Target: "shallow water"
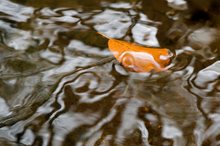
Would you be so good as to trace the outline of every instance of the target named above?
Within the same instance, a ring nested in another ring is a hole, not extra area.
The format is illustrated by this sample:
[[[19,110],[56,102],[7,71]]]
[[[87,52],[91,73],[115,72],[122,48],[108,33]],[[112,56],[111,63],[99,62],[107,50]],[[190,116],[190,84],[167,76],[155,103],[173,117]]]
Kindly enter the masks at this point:
[[[220,3],[216,0],[204,1],[194,0],[190,1],[178,0],[100,0],[44,0],[20,0],[0,0],[0,128],[0,145],[5,146],[25,145],[45,146],[49,145],[56,146],[163,146],[220,146],[220,63],[219,30],[220,25],[219,21]],[[107,47],[107,39],[100,36],[97,31],[109,37],[139,44],[144,46],[163,47],[170,49],[174,56],[168,70],[160,73],[137,73],[129,72],[113,59]]]

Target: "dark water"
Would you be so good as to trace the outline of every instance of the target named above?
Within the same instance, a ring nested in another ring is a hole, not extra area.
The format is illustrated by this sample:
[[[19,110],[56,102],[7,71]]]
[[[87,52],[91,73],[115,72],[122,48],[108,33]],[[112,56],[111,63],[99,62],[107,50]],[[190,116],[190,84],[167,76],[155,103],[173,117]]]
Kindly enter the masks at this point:
[[[220,146],[220,39],[219,35],[220,29],[220,3],[216,0],[120,0],[12,0],[0,0],[0,128],[0,146],[24,146],[28,145],[41,146],[167,146]],[[112,59],[107,47],[107,40],[96,33],[100,32],[110,37],[147,46],[160,47],[167,47],[175,55],[168,71],[157,73],[146,73],[142,74],[128,72],[122,66]]]

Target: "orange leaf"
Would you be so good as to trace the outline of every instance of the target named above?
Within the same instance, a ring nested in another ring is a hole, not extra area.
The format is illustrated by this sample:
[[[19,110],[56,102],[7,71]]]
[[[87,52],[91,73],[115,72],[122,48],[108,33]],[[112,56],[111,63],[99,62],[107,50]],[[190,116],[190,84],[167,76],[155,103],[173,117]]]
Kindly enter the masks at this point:
[[[170,62],[170,57],[171,57],[168,49],[164,48],[147,48],[136,44],[109,38],[103,35],[105,37],[109,39],[108,44],[109,49],[113,54],[118,61],[126,68],[130,71],[139,72],[148,72],[152,70],[156,71],[157,72],[166,70],[165,68]]]

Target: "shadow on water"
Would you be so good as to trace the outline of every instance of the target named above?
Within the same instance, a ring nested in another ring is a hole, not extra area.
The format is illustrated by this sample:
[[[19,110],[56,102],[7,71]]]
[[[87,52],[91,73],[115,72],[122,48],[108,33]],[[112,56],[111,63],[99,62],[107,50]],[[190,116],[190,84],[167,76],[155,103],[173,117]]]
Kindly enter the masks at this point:
[[[216,0],[205,1],[191,0],[123,0],[119,1],[111,0],[66,0],[62,1],[54,0],[47,0],[43,1],[37,0],[0,0],[0,141],[0,145],[11,146],[18,145],[25,146],[29,145],[78,146],[199,146],[215,146],[220,145],[219,137],[220,87],[220,75],[219,20],[220,3]],[[96,32],[100,32],[106,36],[146,46],[169,48],[174,56],[169,70],[159,73],[137,73],[129,72],[118,63],[107,49],[107,40]]]

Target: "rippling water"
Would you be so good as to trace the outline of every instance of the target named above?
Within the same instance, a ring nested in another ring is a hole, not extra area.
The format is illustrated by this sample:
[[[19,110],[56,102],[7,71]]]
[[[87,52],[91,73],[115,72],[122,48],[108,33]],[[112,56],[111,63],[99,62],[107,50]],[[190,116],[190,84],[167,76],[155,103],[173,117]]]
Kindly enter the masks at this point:
[[[0,128],[0,146],[26,145],[45,146],[49,145],[56,146],[195,146],[220,146],[220,49],[219,45],[220,19],[219,13],[220,3],[216,0],[205,1],[193,0],[189,1],[179,0],[93,0],[42,0],[0,0]],[[146,46],[163,47],[170,49],[174,56],[169,70],[159,73],[134,73],[126,71],[120,64],[113,60],[107,46],[107,40],[97,33],[98,31],[109,37],[136,43]]]

